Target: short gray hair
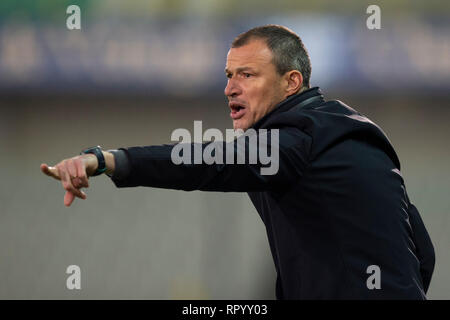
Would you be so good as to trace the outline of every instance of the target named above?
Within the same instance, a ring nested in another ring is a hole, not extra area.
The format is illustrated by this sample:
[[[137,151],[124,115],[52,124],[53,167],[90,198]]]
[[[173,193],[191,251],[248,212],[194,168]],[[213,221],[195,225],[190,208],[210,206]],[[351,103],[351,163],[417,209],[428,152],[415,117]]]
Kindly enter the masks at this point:
[[[273,56],[273,62],[278,73],[282,75],[291,70],[297,70],[303,75],[303,82],[302,86],[305,88],[310,88],[311,64],[310,59],[307,51],[298,35],[289,29],[283,26],[270,24],[253,28],[237,36],[233,41],[231,47],[236,48],[246,45],[250,40],[257,39],[265,40],[267,45],[272,52]]]

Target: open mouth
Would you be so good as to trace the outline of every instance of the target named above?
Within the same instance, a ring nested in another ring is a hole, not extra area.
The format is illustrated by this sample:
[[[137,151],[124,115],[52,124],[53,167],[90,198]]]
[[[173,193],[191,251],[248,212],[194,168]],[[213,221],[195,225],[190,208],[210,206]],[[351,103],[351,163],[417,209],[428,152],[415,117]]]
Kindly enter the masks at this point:
[[[232,103],[229,105],[231,110],[230,117],[234,120],[240,119],[245,113],[245,107],[236,103]]]

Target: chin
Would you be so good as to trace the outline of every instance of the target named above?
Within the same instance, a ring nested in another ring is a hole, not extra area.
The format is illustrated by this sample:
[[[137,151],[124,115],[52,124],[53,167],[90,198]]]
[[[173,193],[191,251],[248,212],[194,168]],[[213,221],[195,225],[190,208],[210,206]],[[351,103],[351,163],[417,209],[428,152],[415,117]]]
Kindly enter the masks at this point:
[[[234,130],[241,129],[244,131],[248,129],[249,126],[242,123],[238,123],[240,122],[236,123],[233,123],[233,126]]]

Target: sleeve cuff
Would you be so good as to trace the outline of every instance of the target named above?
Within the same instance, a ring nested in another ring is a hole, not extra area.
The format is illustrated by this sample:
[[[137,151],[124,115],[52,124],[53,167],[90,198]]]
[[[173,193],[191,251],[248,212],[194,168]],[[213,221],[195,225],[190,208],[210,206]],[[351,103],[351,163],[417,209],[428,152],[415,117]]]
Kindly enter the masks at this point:
[[[114,159],[115,167],[113,174],[107,176],[115,180],[121,180],[127,178],[130,172],[131,168],[130,162],[127,155],[125,151],[121,149],[114,149],[110,150],[106,150],[109,152],[113,154],[114,155]]]

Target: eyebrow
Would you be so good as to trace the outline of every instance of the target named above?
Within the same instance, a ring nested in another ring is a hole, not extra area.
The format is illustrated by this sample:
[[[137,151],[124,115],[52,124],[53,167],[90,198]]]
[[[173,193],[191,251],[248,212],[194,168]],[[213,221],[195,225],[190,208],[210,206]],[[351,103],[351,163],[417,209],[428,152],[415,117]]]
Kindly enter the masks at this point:
[[[254,69],[250,67],[240,67],[236,69],[237,74],[238,73],[244,71],[254,71]],[[226,73],[224,74],[228,74],[231,73],[226,67],[224,71]]]

